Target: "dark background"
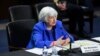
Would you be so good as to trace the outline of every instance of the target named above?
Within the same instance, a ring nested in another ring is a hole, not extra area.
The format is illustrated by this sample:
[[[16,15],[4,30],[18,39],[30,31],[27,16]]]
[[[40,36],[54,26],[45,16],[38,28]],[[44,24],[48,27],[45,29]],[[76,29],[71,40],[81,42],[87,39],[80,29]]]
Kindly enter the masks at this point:
[[[38,1],[40,2],[41,1],[41,2],[46,1],[50,1],[50,0],[0,0],[0,19],[9,19],[10,17],[9,16],[8,7],[11,6],[21,4],[28,4],[34,6],[35,3],[38,3]],[[96,7],[100,7],[100,0],[93,0],[93,6]]]

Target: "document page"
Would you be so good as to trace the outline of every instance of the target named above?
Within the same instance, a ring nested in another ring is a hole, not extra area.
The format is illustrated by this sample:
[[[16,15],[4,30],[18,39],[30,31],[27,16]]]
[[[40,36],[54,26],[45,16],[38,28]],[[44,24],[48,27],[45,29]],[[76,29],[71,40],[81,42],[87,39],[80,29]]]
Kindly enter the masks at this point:
[[[31,53],[33,53],[38,55],[42,55],[43,49],[44,48],[32,48],[34,49],[24,50]],[[52,53],[52,47],[50,48],[48,48],[47,51],[48,53]],[[58,51],[62,49],[61,47],[56,47],[57,52]]]
[[[42,50],[44,49],[40,48],[32,48],[34,49],[25,50],[25,51],[36,54],[41,55],[42,54]]]
[[[79,40],[74,42],[76,43],[74,44],[80,45],[80,47],[83,46],[94,45],[98,45],[99,43],[88,40]]]
[[[79,48],[83,46],[96,45],[100,44],[99,43],[88,40],[76,40],[78,41],[74,41],[74,43],[71,43],[71,47],[72,49],[75,48]],[[70,47],[70,45],[67,45],[62,47],[65,49],[69,49]]]
[[[100,37],[96,37],[92,38],[92,39],[100,41]]]

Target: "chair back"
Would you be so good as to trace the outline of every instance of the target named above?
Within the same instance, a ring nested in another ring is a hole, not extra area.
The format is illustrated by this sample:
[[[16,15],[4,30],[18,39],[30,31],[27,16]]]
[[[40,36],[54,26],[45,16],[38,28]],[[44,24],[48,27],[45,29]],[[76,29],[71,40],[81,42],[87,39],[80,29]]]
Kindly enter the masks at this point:
[[[17,5],[9,7],[10,17],[11,15],[11,21],[21,20],[26,19],[33,19],[32,10],[32,9],[30,5]]]
[[[35,20],[24,20],[22,21],[17,21],[9,23],[6,27],[8,37],[8,41],[9,49],[10,51],[17,50],[21,49],[26,48],[27,45],[30,39],[32,30],[33,27],[36,22]]]
[[[39,3],[35,5],[36,15],[37,13],[37,19],[39,14],[39,13],[42,8],[48,6],[52,7],[56,9],[56,8],[55,4],[50,2],[45,2],[47,3]]]

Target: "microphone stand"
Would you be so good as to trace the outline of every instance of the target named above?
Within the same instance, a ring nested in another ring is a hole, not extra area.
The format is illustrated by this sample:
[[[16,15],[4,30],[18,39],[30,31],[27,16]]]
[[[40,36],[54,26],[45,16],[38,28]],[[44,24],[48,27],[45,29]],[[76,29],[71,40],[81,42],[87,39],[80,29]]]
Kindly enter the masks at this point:
[[[65,50],[61,49],[63,50],[58,51],[58,55],[65,56],[70,54],[68,53],[73,53],[72,48],[71,42],[69,43],[70,45],[69,49]]]

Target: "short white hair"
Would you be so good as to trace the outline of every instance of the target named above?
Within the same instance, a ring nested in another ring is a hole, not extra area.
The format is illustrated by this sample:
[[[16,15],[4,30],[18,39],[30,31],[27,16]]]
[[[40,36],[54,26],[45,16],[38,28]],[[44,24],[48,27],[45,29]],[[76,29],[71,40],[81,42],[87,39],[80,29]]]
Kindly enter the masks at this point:
[[[57,19],[58,12],[53,8],[49,6],[45,6],[47,7],[43,7],[40,12],[38,16],[40,22],[41,21],[47,22],[47,20],[48,18],[46,17],[51,16],[56,16]]]

